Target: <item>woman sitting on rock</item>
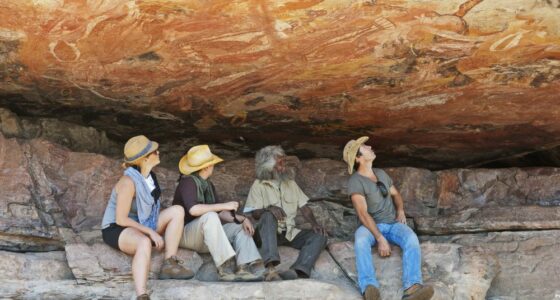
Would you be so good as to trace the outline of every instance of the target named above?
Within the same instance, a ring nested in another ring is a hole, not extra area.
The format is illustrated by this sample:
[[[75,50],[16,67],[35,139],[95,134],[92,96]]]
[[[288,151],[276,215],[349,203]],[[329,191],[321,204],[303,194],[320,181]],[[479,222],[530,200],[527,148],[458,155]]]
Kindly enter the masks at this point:
[[[133,256],[132,265],[132,273],[136,289],[137,299],[149,299],[146,286],[150,264],[152,246],[161,251],[165,248],[165,259],[162,266],[159,279],[188,279],[193,277],[194,273],[180,265],[180,261],[176,256],[183,228],[184,211],[183,207],[176,205],[160,211],[161,199],[160,201],[161,191],[156,176],[151,170],[160,163],[158,144],[141,135],[129,139],[124,148],[124,174],[117,183],[113,190],[102,220],[102,235],[104,242],[116,249]]]

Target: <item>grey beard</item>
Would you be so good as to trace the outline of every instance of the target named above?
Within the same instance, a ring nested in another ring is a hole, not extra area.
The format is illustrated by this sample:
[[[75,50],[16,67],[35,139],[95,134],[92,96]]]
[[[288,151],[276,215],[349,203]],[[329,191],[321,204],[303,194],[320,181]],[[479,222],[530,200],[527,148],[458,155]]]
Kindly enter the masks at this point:
[[[292,168],[285,168],[283,172],[279,172],[278,170],[274,169],[272,172],[272,178],[281,182],[287,181],[294,180],[295,176],[295,170]]]

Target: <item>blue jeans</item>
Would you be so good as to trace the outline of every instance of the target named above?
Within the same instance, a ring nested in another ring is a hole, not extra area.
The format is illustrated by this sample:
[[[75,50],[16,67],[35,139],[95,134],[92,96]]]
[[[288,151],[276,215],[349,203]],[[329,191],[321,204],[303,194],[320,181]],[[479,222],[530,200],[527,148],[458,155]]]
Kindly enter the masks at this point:
[[[407,225],[400,223],[387,224],[383,223],[378,223],[377,227],[386,240],[401,247],[403,254],[402,262],[403,266],[402,278],[403,288],[406,289],[417,283],[422,285],[421,262],[421,251],[418,239],[416,235]],[[366,227],[361,225],[355,233],[355,238],[354,247],[356,259],[356,265],[358,276],[358,283],[362,295],[369,284],[379,288],[379,283],[376,278],[371,249],[376,243],[374,236]]]

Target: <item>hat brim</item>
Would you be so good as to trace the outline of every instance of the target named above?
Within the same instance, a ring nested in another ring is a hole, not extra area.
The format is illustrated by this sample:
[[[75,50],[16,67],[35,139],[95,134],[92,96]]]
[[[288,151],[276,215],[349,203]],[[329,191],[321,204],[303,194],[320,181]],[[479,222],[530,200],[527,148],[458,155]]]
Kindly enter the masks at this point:
[[[212,160],[209,161],[201,165],[197,166],[190,166],[188,163],[187,159],[187,155],[184,155],[181,159],[179,163],[179,169],[182,175],[189,175],[195,172],[210,166],[218,163],[223,162],[223,159],[213,154],[212,155]]]
[[[365,136],[358,138],[355,143],[351,146],[348,152],[348,162],[347,160],[348,166],[348,173],[352,175],[353,172],[355,161],[356,156],[361,145],[362,145],[367,141],[369,140],[369,137]]]
[[[159,144],[157,142],[151,141],[150,140],[151,145],[148,151],[144,155],[137,158],[133,160],[124,159],[124,162],[128,164],[133,164],[137,162],[141,159],[145,157],[151,153],[155,151],[159,148]]]

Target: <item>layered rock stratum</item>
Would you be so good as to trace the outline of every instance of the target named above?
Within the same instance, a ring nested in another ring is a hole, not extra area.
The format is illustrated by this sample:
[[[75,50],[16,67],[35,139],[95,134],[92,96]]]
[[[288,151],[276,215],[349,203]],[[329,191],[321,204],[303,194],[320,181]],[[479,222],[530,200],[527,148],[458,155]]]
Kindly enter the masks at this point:
[[[45,117],[93,127],[106,132],[113,139],[123,142],[132,135],[143,133],[167,145],[177,158],[187,145],[198,142],[210,142],[227,158],[248,155],[265,144],[281,143],[293,153],[306,158],[319,157],[338,158],[340,149],[349,137],[372,135],[382,165],[433,168],[471,167],[491,164],[503,166],[560,165],[560,124],[558,98],[560,86],[560,3],[556,0],[460,0],[438,1],[397,0],[307,1],[222,1],[172,0],[79,0],[1,0],[0,5],[0,105],[21,114],[35,118]]]
[[[424,281],[436,287],[435,299],[552,299],[560,293],[558,282],[560,215],[558,204],[560,197],[559,168],[451,169],[437,172],[415,168],[389,168],[388,172],[403,195],[409,223],[419,234],[423,255],[422,266]],[[41,298],[74,299],[127,298],[133,295],[130,258],[103,244],[100,233],[101,218],[112,187],[122,173],[119,161],[99,154],[76,152],[43,139],[15,139],[0,135],[0,182],[2,186],[0,197],[0,294],[9,298]],[[154,299],[182,299],[193,296],[246,299],[361,299],[355,284],[356,277],[352,239],[357,222],[355,214],[346,196],[346,167],[343,162],[327,159],[300,160],[292,155],[287,164],[295,168],[300,186],[311,199],[310,205],[320,223],[325,225],[330,234],[328,245],[320,257],[309,280],[273,283],[217,283],[216,269],[208,255],[181,249],[178,256],[197,273],[195,279],[188,281],[157,280],[157,274],[162,262],[162,253],[153,252],[149,284]],[[222,198],[243,203],[254,177],[254,161],[250,159],[237,159],[217,165],[213,180]],[[394,247],[392,256],[386,259],[378,256],[376,249],[372,249],[384,299],[401,299],[401,257],[399,247]],[[156,171],[163,188],[163,206],[169,206],[178,174],[177,170],[158,167]],[[297,250],[281,247],[282,268],[287,268],[297,255]],[[298,218],[299,227],[310,226]]]

